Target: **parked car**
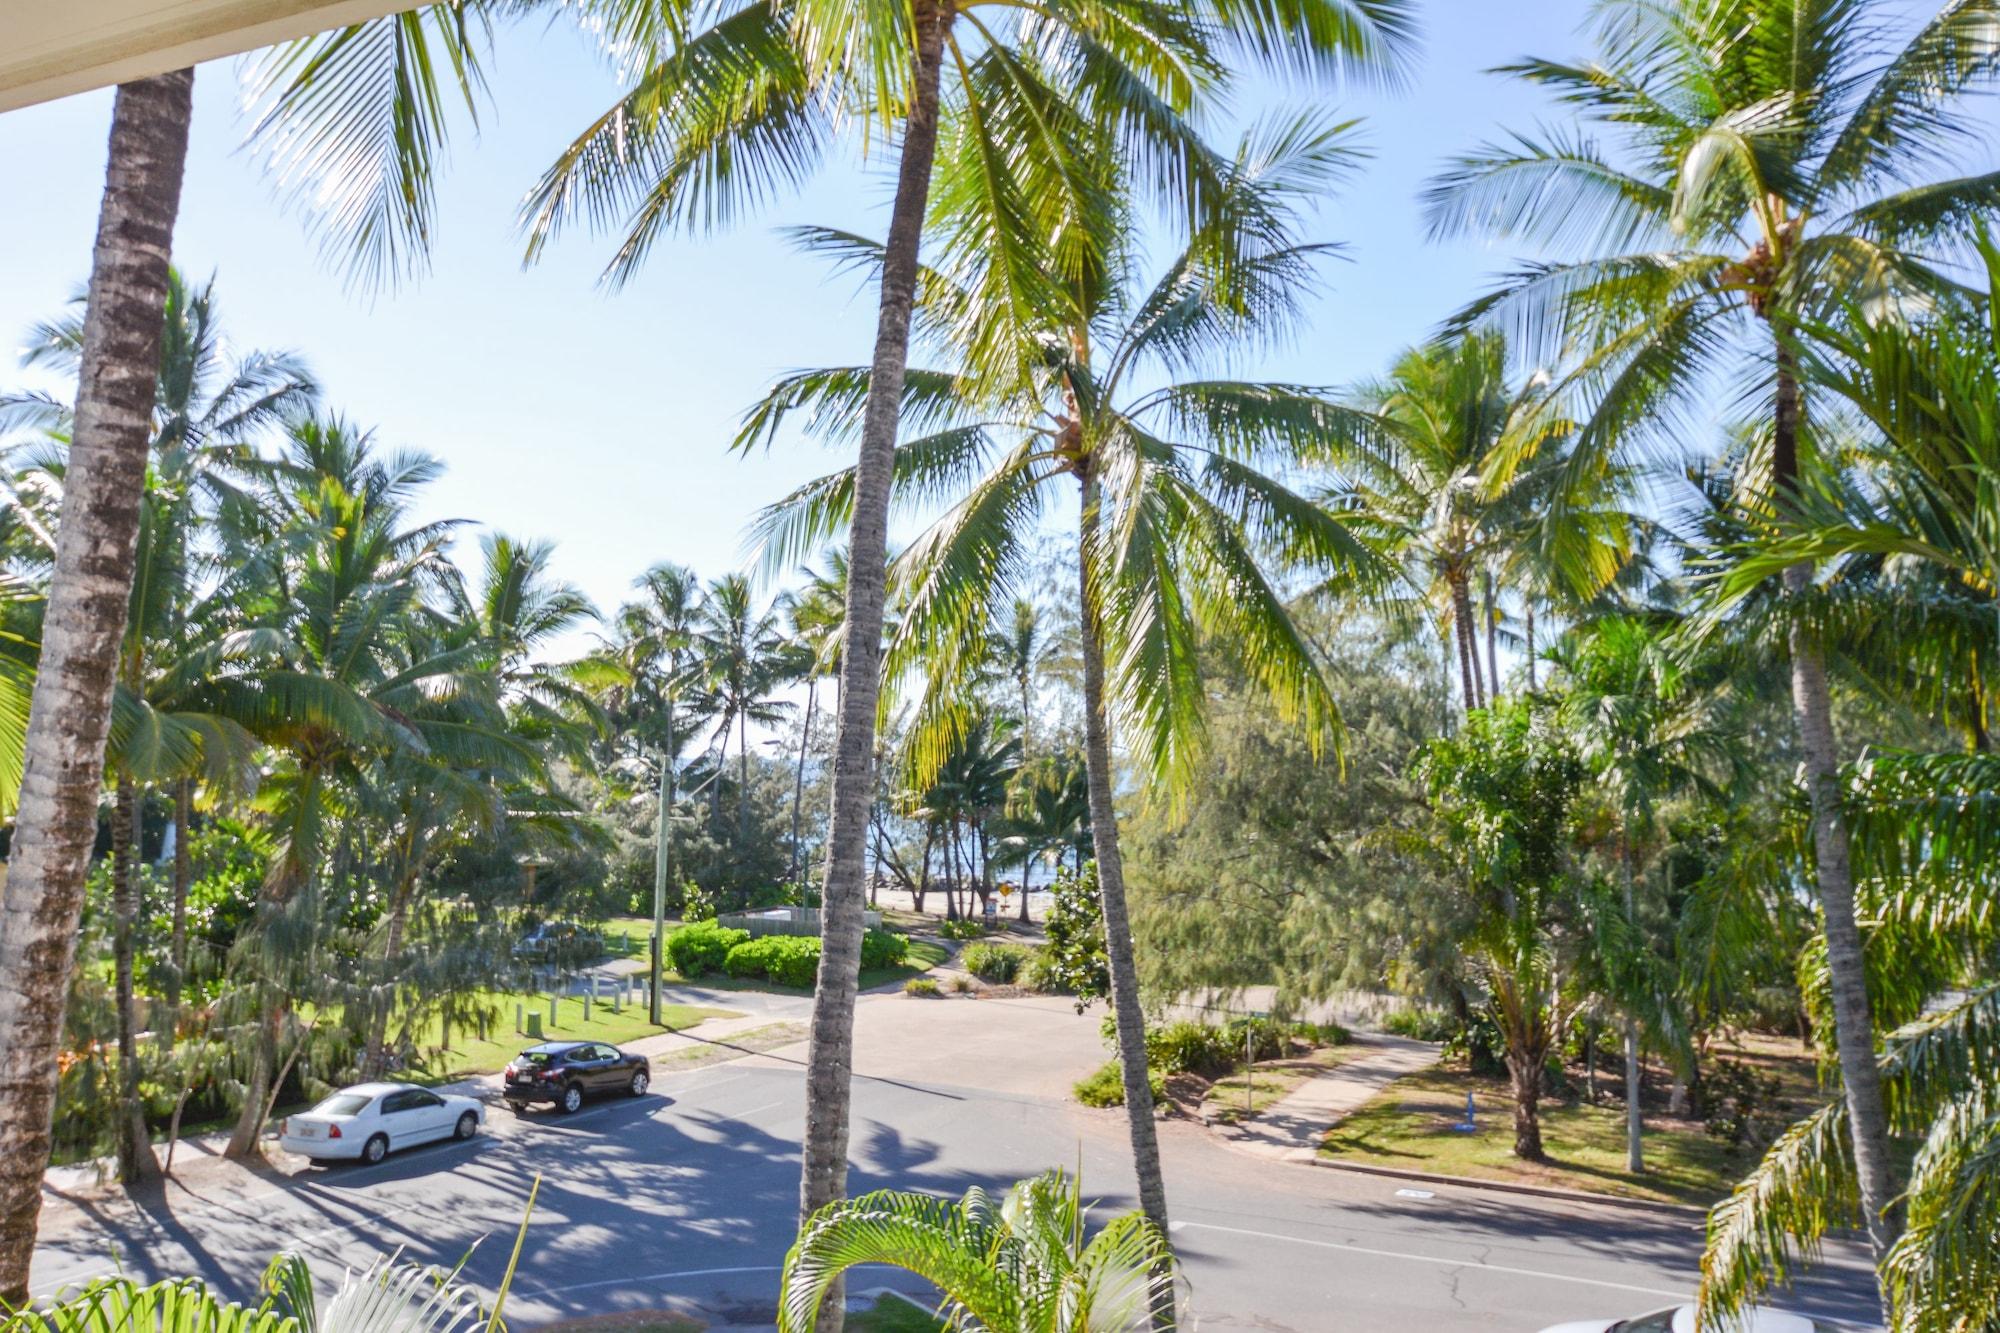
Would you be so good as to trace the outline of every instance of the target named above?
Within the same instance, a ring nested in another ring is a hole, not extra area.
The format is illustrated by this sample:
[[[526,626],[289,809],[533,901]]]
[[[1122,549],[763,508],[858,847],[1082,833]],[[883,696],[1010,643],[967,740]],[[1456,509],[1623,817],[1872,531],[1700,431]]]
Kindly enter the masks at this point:
[[[601,1042],[546,1042],[523,1051],[506,1067],[503,1077],[503,1096],[517,1115],[523,1113],[529,1103],[550,1103],[566,1113],[577,1111],[586,1097],[614,1092],[637,1097],[646,1093],[651,1079],[649,1059]]]
[[[602,953],[602,937],[598,931],[569,922],[545,922],[533,928],[513,946],[512,955],[518,959],[568,964],[594,959]]]
[[[1676,1306],[1621,1320],[1590,1320],[1560,1323],[1544,1329],[1541,1333],[1696,1333],[1696,1306],[1690,1303]],[[1805,1317],[1765,1308],[1753,1307],[1735,1322],[1721,1327],[1724,1333],[1821,1333],[1822,1326]]]
[[[436,1092],[409,1084],[385,1082],[354,1085],[333,1093],[307,1112],[286,1116],[280,1125],[280,1143],[284,1150],[320,1160],[361,1160],[371,1163],[381,1162],[391,1151],[442,1139],[468,1140],[478,1133],[486,1118],[483,1104],[473,1098]]]

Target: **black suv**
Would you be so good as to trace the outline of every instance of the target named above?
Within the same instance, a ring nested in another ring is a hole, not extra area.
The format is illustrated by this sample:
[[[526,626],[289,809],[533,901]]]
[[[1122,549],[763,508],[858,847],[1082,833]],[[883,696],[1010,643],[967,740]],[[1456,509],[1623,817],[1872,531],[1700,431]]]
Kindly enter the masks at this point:
[[[566,1114],[578,1110],[587,1096],[617,1092],[636,1097],[645,1094],[650,1082],[650,1065],[646,1057],[625,1052],[604,1042],[548,1042],[525,1050],[506,1066],[503,1077],[503,1096],[514,1113],[521,1114],[530,1102],[552,1103]]]

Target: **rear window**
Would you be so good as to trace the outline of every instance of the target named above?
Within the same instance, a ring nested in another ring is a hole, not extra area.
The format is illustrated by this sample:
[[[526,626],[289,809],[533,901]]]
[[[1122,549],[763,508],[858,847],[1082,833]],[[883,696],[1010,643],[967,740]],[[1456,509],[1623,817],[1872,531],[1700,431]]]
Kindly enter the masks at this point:
[[[526,1051],[516,1057],[516,1064],[531,1067],[545,1067],[557,1062],[557,1054],[545,1051]]]
[[[368,1105],[371,1099],[366,1096],[349,1093],[340,1093],[330,1096],[313,1108],[314,1113],[326,1115],[353,1115],[358,1113]]]

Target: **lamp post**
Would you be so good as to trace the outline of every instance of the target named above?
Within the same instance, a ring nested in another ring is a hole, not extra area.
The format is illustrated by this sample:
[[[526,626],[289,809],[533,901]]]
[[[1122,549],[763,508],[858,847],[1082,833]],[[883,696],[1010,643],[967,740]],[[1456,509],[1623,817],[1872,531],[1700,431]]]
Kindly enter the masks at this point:
[[[673,758],[676,751],[674,736],[674,700],[670,692],[666,701],[666,740],[662,751],[656,836],[656,862],[654,882],[653,921],[650,945],[650,975],[649,1022],[656,1027],[662,1024],[661,1011],[662,962],[666,894],[671,843],[671,808],[673,801]]]

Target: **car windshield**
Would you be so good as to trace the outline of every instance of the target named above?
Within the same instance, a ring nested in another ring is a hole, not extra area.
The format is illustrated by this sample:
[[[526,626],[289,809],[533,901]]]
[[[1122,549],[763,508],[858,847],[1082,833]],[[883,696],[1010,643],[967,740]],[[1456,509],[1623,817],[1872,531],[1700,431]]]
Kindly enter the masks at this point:
[[[328,1097],[312,1109],[315,1114],[334,1116],[344,1116],[356,1114],[368,1105],[371,1099],[367,1096],[353,1093],[338,1093]]]
[[[1662,1310],[1614,1323],[1606,1333],[1672,1333],[1677,1307]]]
[[[532,1050],[521,1053],[516,1059],[516,1064],[532,1067],[543,1067],[554,1063],[557,1057],[555,1053],[546,1051]]]

